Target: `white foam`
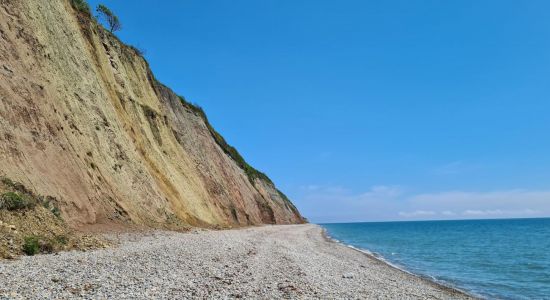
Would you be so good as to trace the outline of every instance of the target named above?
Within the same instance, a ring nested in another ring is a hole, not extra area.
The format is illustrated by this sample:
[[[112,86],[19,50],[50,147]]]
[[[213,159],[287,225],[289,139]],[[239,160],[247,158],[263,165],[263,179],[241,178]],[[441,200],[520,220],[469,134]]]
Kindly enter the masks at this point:
[[[471,291],[467,292],[454,286],[446,281],[440,280],[430,275],[422,275],[413,273],[400,266],[390,262],[381,255],[375,252],[373,252],[367,249],[359,248],[353,246],[342,242],[334,238],[329,235],[327,230],[324,230],[324,233],[327,238],[334,242],[342,245],[365,254],[372,258],[388,265],[394,268],[411,275],[416,277],[423,278],[430,281],[434,282],[436,284],[459,291],[465,294],[473,295],[479,298],[483,299],[483,297],[476,293]],[[394,253],[391,254],[394,255]]]
[[[326,237],[332,241],[347,247],[363,253],[392,267],[411,275],[418,276],[418,275],[410,272],[402,267],[392,263],[387,260],[381,255],[379,253],[373,252],[367,249],[359,248],[356,247],[348,244],[346,244],[330,236],[326,230],[325,233]]]

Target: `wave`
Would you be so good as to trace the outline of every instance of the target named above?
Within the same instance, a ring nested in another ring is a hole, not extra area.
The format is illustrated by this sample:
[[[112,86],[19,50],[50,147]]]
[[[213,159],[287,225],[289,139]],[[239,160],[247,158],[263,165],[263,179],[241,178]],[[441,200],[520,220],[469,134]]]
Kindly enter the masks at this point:
[[[356,251],[360,252],[372,258],[393,268],[413,276],[418,277],[431,282],[436,285],[440,286],[444,288],[451,289],[470,296],[481,299],[485,299],[485,297],[479,294],[474,291],[465,291],[457,287],[453,284],[447,281],[439,279],[435,277],[430,275],[414,273],[408,270],[404,267],[394,263],[385,258],[382,254],[375,252],[369,250],[364,248],[359,248],[341,241],[337,239],[332,237],[324,227],[323,232],[325,238],[333,242],[352,249]]]

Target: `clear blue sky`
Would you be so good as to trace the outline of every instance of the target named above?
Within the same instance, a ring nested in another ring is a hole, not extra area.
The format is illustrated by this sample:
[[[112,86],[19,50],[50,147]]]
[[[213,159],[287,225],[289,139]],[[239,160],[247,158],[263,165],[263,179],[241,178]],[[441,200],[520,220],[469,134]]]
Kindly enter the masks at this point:
[[[104,0],[105,4],[118,14],[125,27],[118,34],[124,41],[146,50],[146,56],[159,80],[204,108],[213,124],[241,153],[254,166],[267,173],[311,221],[317,222],[550,216],[550,0],[421,1],[229,0],[136,1]]]

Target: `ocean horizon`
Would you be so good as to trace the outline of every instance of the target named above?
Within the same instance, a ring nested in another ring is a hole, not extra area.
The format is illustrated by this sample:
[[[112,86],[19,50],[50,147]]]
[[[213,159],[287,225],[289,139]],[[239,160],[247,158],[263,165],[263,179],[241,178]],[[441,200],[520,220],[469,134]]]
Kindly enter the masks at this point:
[[[458,289],[478,297],[490,299],[549,299],[550,287],[550,218],[516,218],[506,219],[448,220],[367,222],[345,223],[320,223],[327,231],[328,235],[339,242],[368,253],[400,269],[432,280],[437,283]]]

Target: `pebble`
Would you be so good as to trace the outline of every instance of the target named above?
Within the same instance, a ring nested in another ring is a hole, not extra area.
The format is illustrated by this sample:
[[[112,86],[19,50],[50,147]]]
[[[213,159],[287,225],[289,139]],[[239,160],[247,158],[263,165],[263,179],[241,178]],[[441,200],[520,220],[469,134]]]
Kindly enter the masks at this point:
[[[106,237],[114,240],[120,246],[85,252],[78,251],[64,252],[55,255],[41,255],[26,257],[13,261],[0,261],[0,299],[239,299],[462,299],[473,299],[469,296],[395,269],[360,252],[325,239],[319,226],[309,225],[266,226],[235,230],[213,231],[202,230],[185,233],[158,231],[152,233],[113,235]],[[340,278],[333,274],[343,274]]]
[[[355,276],[351,273],[346,273],[342,275],[342,278],[351,279]]]

